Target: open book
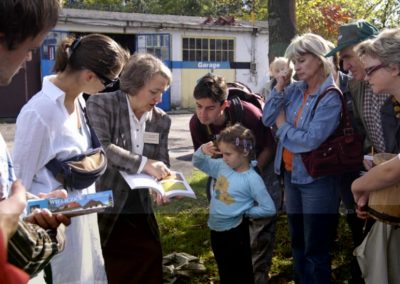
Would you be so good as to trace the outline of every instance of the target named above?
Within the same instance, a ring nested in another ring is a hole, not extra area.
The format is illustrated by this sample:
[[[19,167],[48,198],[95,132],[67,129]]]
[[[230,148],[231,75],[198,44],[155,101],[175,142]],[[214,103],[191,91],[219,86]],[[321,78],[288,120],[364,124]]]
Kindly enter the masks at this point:
[[[29,199],[27,202],[26,215],[29,215],[34,209],[39,208],[41,209],[46,208],[50,211],[54,213],[61,213],[67,216],[72,217],[87,214],[100,212],[104,211],[107,207],[113,207],[114,202],[113,197],[112,190],[108,190],[106,191],[98,192],[90,194],[80,195],[75,195],[64,199],[62,198],[38,199]]]
[[[156,191],[161,195],[166,197],[183,196],[194,198],[197,198],[194,192],[186,180],[183,174],[179,172],[172,171],[170,175],[163,179],[159,181],[155,180],[152,176],[145,174],[129,174],[123,171],[120,171],[121,174],[130,187],[131,189],[142,188],[149,188]]]

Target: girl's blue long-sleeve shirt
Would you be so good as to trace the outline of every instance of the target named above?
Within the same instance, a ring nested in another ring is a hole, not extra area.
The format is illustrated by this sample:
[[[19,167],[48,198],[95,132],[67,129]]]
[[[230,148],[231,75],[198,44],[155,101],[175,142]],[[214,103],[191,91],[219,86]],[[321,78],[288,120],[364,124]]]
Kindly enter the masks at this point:
[[[335,85],[332,75],[329,75],[320,87],[318,91],[313,94],[309,95],[296,125],[295,127],[295,120],[304,99],[304,93],[307,88],[307,84],[303,81],[299,81],[291,84],[285,88],[283,92],[278,92],[273,88],[271,95],[264,107],[262,120],[265,126],[270,126],[274,125],[278,115],[282,109],[285,113],[286,121],[277,131],[276,134],[278,142],[274,165],[276,174],[280,174],[282,162],[283,147],[287,149],[294,154],[293,158],[292,179],[292,183],[305,184],[310,183],[315,179],[307,173],[301,157],[301,153],[308,152],[317,148],[335,131],[338,126],[342,108],[340,97],[336,92],[329,92],[319,103],[313,116],[312,110],[320,94],[329,87]]]
[[[201,147],[194,153],[192,161],[195,166],[210,176],[216,179],[214,189],[211,194],[208,223],[209,228],[216,231],[225,231],[233,228],[237,226],[241,223],[243,215],[253,218],[261,218],[274,215],[276,214],[275,206],[271,198],[261,177],[251,168],[244,172],[236,172],[231,168],[221,159],[213,159],[203,153]]]

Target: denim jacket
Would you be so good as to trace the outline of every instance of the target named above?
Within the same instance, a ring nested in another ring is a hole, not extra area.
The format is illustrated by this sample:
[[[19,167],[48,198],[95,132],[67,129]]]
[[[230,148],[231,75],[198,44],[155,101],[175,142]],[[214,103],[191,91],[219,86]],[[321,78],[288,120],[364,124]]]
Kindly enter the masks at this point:
[[[270,99],[266,103],[263,112],[263,123],[267,126],[273,126],[280,111],[284,109],[286,116],[286,121],[276,132],[278,143],[275,159],[274,167],[277,174],[281,173],[283,147],[287,149],[294,154],[293,158],[292,183],[305,184],[313,182],[314,178],[309,175],[306,170],[302,161],[301,153],[310,151],[319,147],[336,129],[339,123],[341,112],[341,101],[336,92],[330,92],[320,101],[313,116],[312,111],[318,97],[324,90],[330,86],[335,85],[333,77],[330,74],[320,87],[318,91],[308,96],[300,117],[297,123],[297,127],[294,126],[295,120],[302,103],[307,85],[304,81],[298,81],[286,87],[283,92],[279,93],[273,88]]]

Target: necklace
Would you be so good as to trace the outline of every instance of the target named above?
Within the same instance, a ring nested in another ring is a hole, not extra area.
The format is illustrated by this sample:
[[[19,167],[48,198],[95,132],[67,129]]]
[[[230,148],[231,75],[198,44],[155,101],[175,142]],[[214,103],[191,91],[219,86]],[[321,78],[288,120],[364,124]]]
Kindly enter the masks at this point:
[[[400,119],[400,104],[393,95],[392,97],[391,95],[391,98],[393,105],[394,110],[396,118],[399,119]]]

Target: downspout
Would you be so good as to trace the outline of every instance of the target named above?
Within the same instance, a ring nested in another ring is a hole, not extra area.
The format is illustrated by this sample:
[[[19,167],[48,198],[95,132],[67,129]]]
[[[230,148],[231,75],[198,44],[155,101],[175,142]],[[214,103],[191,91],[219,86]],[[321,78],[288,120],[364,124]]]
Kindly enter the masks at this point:
[[[250,80],[251,82],[255,82],[256,86],[258,83],[257,71],[256,60],[256,40],[258,29],[255,27],[254,26],[251,35],[251,51],[250,72]]]

